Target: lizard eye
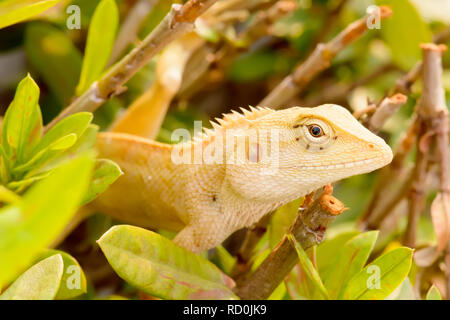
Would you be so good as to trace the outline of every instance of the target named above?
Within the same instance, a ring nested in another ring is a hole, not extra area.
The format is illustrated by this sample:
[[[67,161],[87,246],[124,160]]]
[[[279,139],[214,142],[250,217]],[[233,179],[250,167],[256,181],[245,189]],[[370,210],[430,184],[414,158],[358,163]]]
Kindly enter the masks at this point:
[[[308,126],[308,130],[309,132],[312,136],[317,138],[322,136],[324,135],[324,131],[323,130],[319,125],[313,124]]]

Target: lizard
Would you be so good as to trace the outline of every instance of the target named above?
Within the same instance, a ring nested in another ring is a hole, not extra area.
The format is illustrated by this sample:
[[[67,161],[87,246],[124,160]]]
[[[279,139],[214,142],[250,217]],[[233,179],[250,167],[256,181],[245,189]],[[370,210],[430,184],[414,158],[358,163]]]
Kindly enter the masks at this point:
[[[259,107],[235,111],[212,123],[212,129],[204,129],[201,134],[193,139],[175,144],[165,144],[126,133],[114,132],[99,132],[96,145],[100,156],[115,161],[124,172],[108,189],[89,205],[90,209],[102,212],[127,223],[153,229],[164,229],[178,232],[174,239],[175,244],[197,253],[218,246],[234,231],[254,225],[264,216],[281,206],[325,185],[354,175],[367,173],[387,165],[392,159],[392,150],[384,140],[371,132],[358,122],[346,108],[332,104],[326,104],[312,108],[293,107],[280,110]]]

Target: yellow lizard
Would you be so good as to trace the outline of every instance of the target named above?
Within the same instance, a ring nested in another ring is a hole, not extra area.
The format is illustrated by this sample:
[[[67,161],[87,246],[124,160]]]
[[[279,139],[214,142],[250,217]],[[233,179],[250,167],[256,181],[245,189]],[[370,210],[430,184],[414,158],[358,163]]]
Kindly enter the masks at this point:
[[[392,150],[382,139],[365,128],[344,107],[328,104],[313,108],[294,107],[277,111],[266,108],[253,108],[226,115],[196,139],[174,145],[164,144],[129,134],[113,132],[100,133],[96,144],[101,157],[113,159],[125,173],[88,207],[106,213],[122,221],[149,228],[162,228],[179,232],[173,242],[192,251],[197,252],[217,246],[233,232],[241,228],[253,225],[265,215],[282,205],[325,185],[350,176],[369,172],[384,166],[392,161]]]

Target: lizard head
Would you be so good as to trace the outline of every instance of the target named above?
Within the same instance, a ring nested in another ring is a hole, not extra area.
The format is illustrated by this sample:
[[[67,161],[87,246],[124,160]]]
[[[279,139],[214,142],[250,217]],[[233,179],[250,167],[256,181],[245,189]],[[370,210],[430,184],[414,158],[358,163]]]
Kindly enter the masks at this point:
[[[253,120],[250,128],[256,128],[260,137],[265,135],[259,132],[267,131],[271,137],[267,143],[261,140],[257,142],[258,152],[262,154],[261,149],[266,149],[271,151],[267,157],[252,157],[258,159],[244,168],[237,166],[227,168],[227,174],[231,184],[238,192],[254,199],[276,199],[284,196],[294,199],[322,186],[354,175],[370,172],[386,165],[391,162],[393,155],[390,147],[379,137],[371,132],[362,125],[343,107],[331,104],[326,104],[313,108],[304,108],[296,107],[273,112]]]

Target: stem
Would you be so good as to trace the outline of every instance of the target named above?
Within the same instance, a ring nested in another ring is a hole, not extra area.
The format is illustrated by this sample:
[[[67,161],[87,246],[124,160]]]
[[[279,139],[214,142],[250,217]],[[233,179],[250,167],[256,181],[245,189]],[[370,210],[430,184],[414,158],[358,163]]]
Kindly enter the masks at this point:
[[[138,33],[140,29],[143,22],[153,8],[157,0],[139,0],[131,9],[124,21],[122,25],[114,45],[109,62],[109,65],[115,62],[121,55],[125,50],[127,46],[138,39]]]
[[[124,91],[123,85],[139,70],[145,65],[170,42],[182,35],[193,29],[195,19],[203,13],[218,0],[190,0],[182,6],[177,4],[172,5],[171,10],[156,28],[144,39],[140,45],[133,50],[116,64],[103,76],[96,82],[87,91],[64,110],[44,128],[47,131],[62,119],[72,114],[83,111],[93,112],[108,99]]]
[[[324,44],[318,44],[315,49],[305,62],[297,66],[294,71],[283,80],[275,89],[270,92],[268,96],[261,101],[259,105],[275,108],[279,107],[291,99],[303,90],[306,85],[318,74],[325,69],[329,67],[333,58],[348,45],[361,36],[367,29],[367,20],[369,16],[365,16],[351,24],[328,43]],[[380,6],[381,13],[380,18],[387,18],[393,13],[387,6]]]
[[[243,299],[267,299],[270,295],[289,273],[298,261],[297,253],[292,245],[285,235],[278,245],[256,270],[248,277],[238,284],[235,290],[236,294]],[[335,220],[336,216],[342,213],[345,209],[343,203],[331,195],[331,191],[327,190],[316,200],[312,204],[306,211],[300,210],[289,232],[293,234],[305,250],[319,243],[323,240],[327,227]]]
[[[377,108],[375,112],[371,117],[368,124],[368,127],[372,132],[377,133],[383,126],[388,119],[402,106],[406,103],[407,99],[405,95],[399,93],[389,97],[383,99]]]

